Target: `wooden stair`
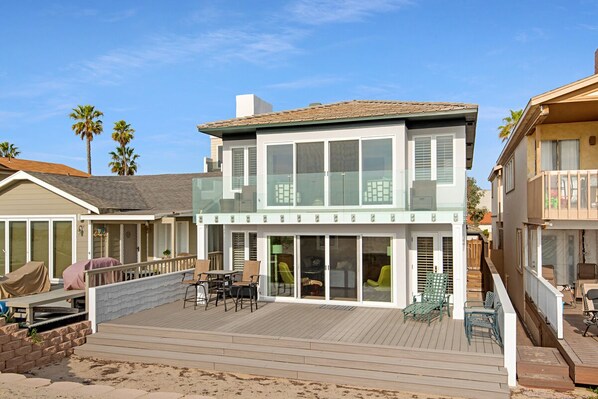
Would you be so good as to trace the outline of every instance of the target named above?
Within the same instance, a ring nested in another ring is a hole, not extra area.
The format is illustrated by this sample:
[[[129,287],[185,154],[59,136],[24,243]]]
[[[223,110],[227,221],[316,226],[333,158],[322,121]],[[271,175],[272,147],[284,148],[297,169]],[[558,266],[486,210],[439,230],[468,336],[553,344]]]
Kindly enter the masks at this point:
[[[569,367],[567,363],[560,353],[556,348],[525,346],[518,346],[517,351],[517,375],[519,384],[528,387],[550,389],[562,391],[574,390],[575,386],[569,375]]]
[[[497,355],[359,344],[355,344],[275,337],[131,326],[105,323],[100,325],[98,333],[88,336],[86,344],[74,350],[78,356],[120,361],[132,361],[267,376],[318,381],[337,384],[369,387],[383,389],[472,398],[510,398],[502,355]]]

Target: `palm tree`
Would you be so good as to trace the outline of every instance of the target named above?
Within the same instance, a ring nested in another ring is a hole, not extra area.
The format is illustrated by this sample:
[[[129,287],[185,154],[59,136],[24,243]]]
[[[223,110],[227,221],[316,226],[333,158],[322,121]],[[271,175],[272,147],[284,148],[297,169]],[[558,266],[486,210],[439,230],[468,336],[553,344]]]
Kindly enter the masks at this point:
[[[76,135],[81,137],[82,140],[86,138],[87,150],[87,155],[88,173],[91,174],[91,142],[93,139],[94,135],[99,135],[103,130],[102,120],[98,119],[104,114],[100,111],[95,109],[95,107],[91,105],[78,105],[69,116],[72,119],[78,121],[71,126]]]
[[[108,164],[111,168],[111,172],[115,173],[118,175],[134,175],[137,171],[137,165],[136,161],[140,156],[134,153],[134,148],[130,147],[117,147],[115,151],[109,152],[113,160]]]
[[[113,140],[119,143],[124,152],[125,147],[127,146],[134,137],[135,130],[128,124],[123,120],[114,123],[114,126],[112,136]],[[125,169],[123,174],[128,176],[128,164],[125,162],[123,165]]]
[[[498,126],[499,134],[499,138],[503,141],[507,140],[513,130],[517,124],[523,113],[522,109],[514,111],[510,109],[510,116],[503,118],[504,125]]]
[[[1,143],[0,144],[0,156],[2,157],[6,157],[10,160],[11,158],[15,158],[20,154],[20,150],[19,152],[17,147],[15,145],[8,142],[3,142]]]

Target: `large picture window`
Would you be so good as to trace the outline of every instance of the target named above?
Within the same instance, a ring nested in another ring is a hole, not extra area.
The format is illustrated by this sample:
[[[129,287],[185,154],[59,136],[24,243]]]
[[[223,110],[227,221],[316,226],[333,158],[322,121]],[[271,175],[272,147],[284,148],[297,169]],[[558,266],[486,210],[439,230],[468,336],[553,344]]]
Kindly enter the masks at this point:
[[[393,165],[392,158],[392,139],[386,138],[387,139],[362,140],[362,176],[363,204],[369,205],[392,204],[393,200],[393,176],[392,169]]]
[[[267,188],[268,198],[267,202],[269,206],[276,206],[291,205],[294,203],[293,174],[293,144],[286,144],[284,145],[272,145],[267,147]]]
[[[53,221],[53,240],[54,244],[53,253],[53,261],[54,269],[53,278],[62,278],[63,271],[72,263],[72,222],[68,221]]]

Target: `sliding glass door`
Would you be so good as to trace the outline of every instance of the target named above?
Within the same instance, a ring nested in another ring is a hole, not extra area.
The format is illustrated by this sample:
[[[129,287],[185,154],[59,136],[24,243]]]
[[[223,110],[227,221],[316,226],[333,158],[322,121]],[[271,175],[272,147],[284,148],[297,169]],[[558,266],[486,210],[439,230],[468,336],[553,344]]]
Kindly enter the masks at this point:
[[[9,269],[11,272],[17,270],[25,264],[27,259],[27,221],[9,221]]]
[[[300,282],[299,292],[300,298],[311,299],[326,299],[326,236],[299,236],[300,247],[299,254]]]

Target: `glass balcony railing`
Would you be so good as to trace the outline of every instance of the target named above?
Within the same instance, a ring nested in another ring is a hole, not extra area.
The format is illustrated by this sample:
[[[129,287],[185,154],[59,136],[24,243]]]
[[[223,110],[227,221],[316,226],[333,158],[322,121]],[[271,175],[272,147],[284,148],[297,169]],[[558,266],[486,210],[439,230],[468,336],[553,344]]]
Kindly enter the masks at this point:
[[[463,211],[466,206],[466,177],[464,169],[452,168],[434,171],[418,169],[416,174],[408,170],[393,174],[388,171],[307,173],[296,174],[272,175],[259,178],[256,185],[240,185],[238,179],[230,176],[208,177],[193,179],[193,203],[195,213],[207,214],[305,212],[386,210],[391,211]]]

